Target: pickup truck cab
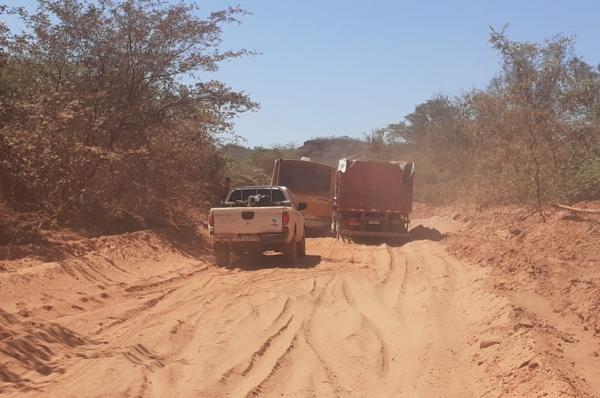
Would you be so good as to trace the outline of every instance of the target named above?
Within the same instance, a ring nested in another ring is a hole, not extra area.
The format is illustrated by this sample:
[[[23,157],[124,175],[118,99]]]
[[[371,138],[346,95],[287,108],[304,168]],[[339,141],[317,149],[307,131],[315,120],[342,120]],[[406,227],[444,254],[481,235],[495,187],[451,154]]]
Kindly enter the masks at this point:
[[[242,253],[250,251],[261,252],[272,250],[284,253],[292,264],[297,264],[299,256],[305,255],[305,237],[304,218],[300,210],[306,209],[306,203],[296,203],[288,189],[282,186],[248,186],[236,188],[230,191],[222,205],[211,209],[208,218],[209,234],[213,245],[217,266],[227,266],[230,262],[230,255],[232,251]]]

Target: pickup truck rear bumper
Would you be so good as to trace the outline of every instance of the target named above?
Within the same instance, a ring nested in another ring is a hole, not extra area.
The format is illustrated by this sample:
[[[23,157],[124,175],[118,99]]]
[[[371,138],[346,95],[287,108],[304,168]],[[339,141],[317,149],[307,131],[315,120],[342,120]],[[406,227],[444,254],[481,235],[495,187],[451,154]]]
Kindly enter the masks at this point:
[[[243,234],[236,234],[216,235],[212,235],[213,243],[228,243],[238,245],[249,245],[265,243],[282,243],[286,242],[288,235],[288,231],[284,231],[280,233]]]

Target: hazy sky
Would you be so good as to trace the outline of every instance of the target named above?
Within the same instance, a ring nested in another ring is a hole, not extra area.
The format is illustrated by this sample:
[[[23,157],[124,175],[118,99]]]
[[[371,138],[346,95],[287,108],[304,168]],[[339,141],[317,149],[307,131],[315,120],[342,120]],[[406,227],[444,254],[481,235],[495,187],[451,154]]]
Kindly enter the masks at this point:
[[[576,36],[576,53],[594,65],[600,63],[600,1],[527,1],[523,0],[483,1],[352,1],[348,0],[322,1],[245,0],[229,1],[208,0],[204,2],[207,9],[216,9],[237,3],[254,14],[243,18],[243,24],[226,26],[223,48],[233,49],[244,48],[259,51],[261,55],[235,60],[223,65],[215,77],[224,81],[236,89],[248,92],[262,106],[258,112],[242,115],[236,123],[237,133],[246,139],[248,145],[269,145],[275,143],[301,143],[308,138],[327,135],[348,135],[358,137],[372,129],[400,120],[419,103],[437,94],[455,95],[475,87],[484,87],[499,70],[498,55],[488,46],[489,26],[500,28],[506,23],[510,23],[509,36],[518,40],[541,41],[558,33]]]

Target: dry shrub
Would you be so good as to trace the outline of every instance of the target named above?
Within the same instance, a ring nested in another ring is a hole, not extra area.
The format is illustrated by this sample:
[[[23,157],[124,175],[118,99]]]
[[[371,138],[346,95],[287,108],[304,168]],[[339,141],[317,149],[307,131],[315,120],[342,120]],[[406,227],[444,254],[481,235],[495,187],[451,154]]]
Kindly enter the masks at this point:
[[[176,223],[185,206],[205,206],[217,196],[225,161],[219,143],[220,135],[231,132],[231,119],[237,114],[258,107],[247,96],[213,80],[204,81],[197,78],[218,69],[220,62],[248,54],[246,50],[226,51],[220,50],[221,26],[237,21],[246,12],[236,7],[211,13],[207,18],[198,17],[197,7],[185,2],[170,4],[153,0],[104,1],[96,2],[50,0],[38,2],[37,12],[30,14],[21,9],[4,7],[0,10],[18,15],[27,29],[21,33],[0,29],[0,177],[0,193],[15,206],[27,203],[55,216],[59,222],[98,230],[119,232],[155,224]]]
[[[502,74],[495,78],[486,89],[473,91],[456,98],[436,97],[421,104],[400,123],[389,125],[380,139],[388,144],[385,150],[389,157],[390,146],[403,149],[394,152],[416,161],[418,174],[415,180],[415,198],[432,203],[467,201],[484,205],[535,202],[539,210],[547,201],[596,199],[600,197],[600,69],[592,67],[573,54],[573,39],[559,35],[541,44],[510,41],[504,31],[492,31],[490,42],[500,55],[503,67]]]

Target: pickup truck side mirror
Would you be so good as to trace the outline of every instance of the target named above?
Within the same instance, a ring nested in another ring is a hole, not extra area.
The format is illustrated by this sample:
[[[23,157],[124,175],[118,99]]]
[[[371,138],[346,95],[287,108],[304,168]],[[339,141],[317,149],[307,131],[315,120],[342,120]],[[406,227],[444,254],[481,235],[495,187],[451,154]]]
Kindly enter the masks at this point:
[[[308,208],[307,203],[303,202],[301,202],[297,204],[297,210],[304,210]]]

